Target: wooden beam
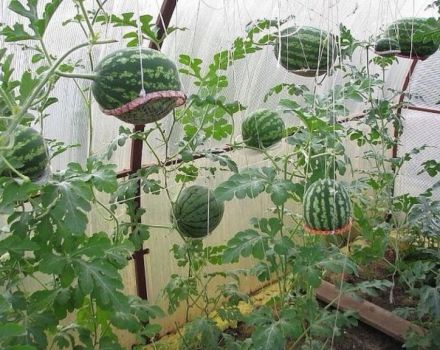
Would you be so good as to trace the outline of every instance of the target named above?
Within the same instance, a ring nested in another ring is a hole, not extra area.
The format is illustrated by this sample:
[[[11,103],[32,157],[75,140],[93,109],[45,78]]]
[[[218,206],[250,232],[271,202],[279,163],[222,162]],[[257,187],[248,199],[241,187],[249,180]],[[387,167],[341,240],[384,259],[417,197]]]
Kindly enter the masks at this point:
[[[425,334],[424,329],[402,318],[395,315],[389,311],[363,299],[357,300],[349,296],[342,294],[339,301],[339,309],[343,311],[350,310],[356,311],[359,316],[359,320],[372,327],[403,343],[407,334],[411,331],[413,331],[421,335]],[[333,302],[339,298],[340,291],[332,284],[323,280],[321,286],[316,291],[316,297],[320,300],[327,303]]]

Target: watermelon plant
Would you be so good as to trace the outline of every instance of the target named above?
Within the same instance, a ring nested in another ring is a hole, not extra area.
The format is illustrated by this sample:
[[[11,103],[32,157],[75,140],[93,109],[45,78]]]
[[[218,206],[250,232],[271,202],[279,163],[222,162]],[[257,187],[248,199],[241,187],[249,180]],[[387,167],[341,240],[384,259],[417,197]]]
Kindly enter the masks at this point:
[[[140,348],[147,338],[152,341],[161,328],[151,320],[165,315],[163,311],[136,296],[126,294],[121,273],[138,249],[143,248],[152,228],[171,231],[179,241],[169,248],[178,266],[188,271],[172,274],[162,293],[167,299],[170,315],[182,307],[187,323],[182,331],[176,326],[182,349],[270,349],[331,347],[343,328],[357,324],[353,312],[340,312],[336,299],[323,309],[315,299],[316,289],[330,273],[345,276],[359,272],[357,263],[383,258],[391,229],[416,229],[434,245],[440,204],[431,198],[431,190],[418,197],[393,195],[393,184],[403,164],[425,149],[421,147],[396,158],[389,155],[402,131],[393,97],[387,98],[381,74],[372,74],[369,65],[376,64],[385,71],[393,61],[390,57],[368,58],[371,43],[357,42],[343,25],[338,36],[310,27],[292,27],[279,31],[288,20],[260,20],[247,27],[244,35],[236,38],[230,48],[215,53],[210,61],[182,53],[178,67],[162,54],[140,47],[144,38],[160,44],[151,16],[128,13],[117,15],[107,12],[106,1],[97,1],[94,7],[81,0],[75,1],[77,15],[64,23],[84,31],[85,41],[63,53],[47,51],[45,31],[62,2],[57,0],[47,2],[10,0],[8,7],[27,23],[1,25],[0,34],[9,43],[32,42],[22,47],[32,56],[30,69],[13,73],[13,57],[6,48],[0,49],[0,154],[2,161],[0,181],[0,213],[6,217],[0,233],[0,348],[22,350],[53,348],[98,349],[123,349],[116,329],[133,334]],[[105,111],[129,123],[151,123],[142,131],[133,131],[123,126],[104,154],[94,154],[89,140],[87,159],[53,172],[45,181],[37,181],[50,160],[71,147],[59,141],[49,142],[49,153],[39,133],[28,127],[38,123],[44,133],[49,106],[58,102],[51,94],[58,81],[63,78],[92,78],[92,85],[77,86],[86,106],[90,136],[93,132],[92,109],[93,96]],[[345,78],[320,95],[316,88],[287,82],[272,86],[261,104],[276,98],[284,119],[268,108],[249,115],[242,126],[243,142],[234,142],[239,129],[235,117],[247,108],[228,91],[230,66],[273,45],[277,59],[289,71],[313,77],[338,69]],[[438,275],[436,262],[404,266],[398,260],[388,261],[421,302],[413,311],[424,316],[430,330],[423,346],[435,346],[438,327]],[[231,233],[231,239],[214,246],[204,237],[217,228],[231,200],[256,201],[265,197],[271,202],[266,210],[247,220],[248,226]],[[118,180],[114,163],[109,162],[115,150],[131,140],[140,140],[156,162]],[[114,52],[97,65],[90,50],[80,61],[69,61],[71,52],[116,41],[100,39],[102,25],[120,27],[129,48]],[[365,246],[351,249],[351,256],[307,231],[326,233],[349,229],[351,216],[362,231]],[[163,193],[172,206],[171,215],[164,214],[165,225],[151,225],[145,208],[137,206],[135,200],[141,195],[151,196]],[[253,309],[249,296],[240,290],[240,283],[250,276],[264,284],[273,282],[277,290],[265,304]],[[342,187],[341,176],[355,171],[346,153],[346,139],[369,148],[363,156],[372,166],[357,173],[360,178]],[[258,148],[264,166],[239,167],[226,151],[239,152],[247,147]],[[392,285],[389,281],[365,281],[355,285],[340,280],[341,292],[371,294]],[[184,100],[177,71],[197,87],[184,109],[173,109]],[[341,119],[349,117],[348,102],[360,102],[366,117],[347,126]],[[367,57],[367,68],[343,64],[357,49]],[[110,228],[105,233],[89,224],[89,219],[101,211]],[[243,340],[233,337],[235,330],[221,328],[221,323],[252,330]],[[274,155],[269,147],[284,138],[290,151]],[[425,164],[424,171],[436,177],[440,167],[435,160]],[[388,53],[403,46],[395,37],[386,42]],[[84,66],[96,67],[93,74],[85,75],[74,73]],[[251,266],[237,270],[232,264],[245,259]],[[212,149],[213,141],[227,143],[226,149]],[[219,173],[230,172],[224,181],[214,184]],[[160,123],[165,114],[170,116],[167,129]],[[192,184],[204,178],[210,187]],[[435,284],[418,288],[419,284],[435,279]],[[414,346],[417,337],[408,338],[407,347]],[[24,288],[31,279],[37,287]],[[395,126],[397,138],[388,132]],[[176,131],[183,135],[174,143]],[[291,209],[303,206],[304,213]],[[376,100],[376,90],[384,94]],[[240,307],[246,301],[247,311]]]

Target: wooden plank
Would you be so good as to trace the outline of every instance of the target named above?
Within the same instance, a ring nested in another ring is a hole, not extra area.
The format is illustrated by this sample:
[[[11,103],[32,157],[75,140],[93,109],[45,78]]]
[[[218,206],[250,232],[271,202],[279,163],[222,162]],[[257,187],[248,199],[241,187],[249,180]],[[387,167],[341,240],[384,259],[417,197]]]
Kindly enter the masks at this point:
[[[346,295],[342,294],[339,303],[339,308],[344,311],[347,310],[352,310],[357,312],[359,316],[359,320],[401,342],[404,342],[405,336],[410,331],[414,331],[420,335],[424,335],[424,329],[402,318],[395,315],[389,311],[382,308],[372,303],[362,299],[358,300]],[[316,295],[318,299],[327,303],[333,302],[335,300],[339,297],[339,290],[331,283],[323,281],[321,285],[316,291]],[[334,302],[335,307],[338,302]]]

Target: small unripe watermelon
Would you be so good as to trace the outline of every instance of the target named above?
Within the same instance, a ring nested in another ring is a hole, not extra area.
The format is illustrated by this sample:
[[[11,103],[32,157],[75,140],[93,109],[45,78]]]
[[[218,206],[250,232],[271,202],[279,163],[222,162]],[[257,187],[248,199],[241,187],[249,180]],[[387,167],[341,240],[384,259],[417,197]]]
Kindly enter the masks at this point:
[[[214,192],[206,187],[198,185],[193,185],[183,190],[180,194],[177,200],[173,205],[171,214],[170,216],[175,227],[183,236],[191,238],[203,238],[213,231],[219,224],[223,216],[224,210],[224,204],[216,199]]]
[[[324,234],[341,234],[351,229],[351,205],[349,195],[343,185],[336,181],[331,179],[320,179],[310,185],[304,196],[303,205],[305,225],[305,230],[311,233]]]
[[[19,125],[14,132],[14,144],[12,150],[6,153],[6,158],[16,169],[16,170],[33,180],[37,180],[45,174],[49,161],[48,150],[44,139],[39,132],[32,128]],[[9,169],[7,169],[2,172],[2,176],[17,176],[14,172]]]
[[[275,45],[274,52],[276,57],[282,66],[289,71],[302,76],[311,77],[327,73],[333,65],[338,53],[338,46],[334,36],[327,32],[317,28],[304,26],[305,27],[290,27],[281,31],[278,39]]]
[[[437,51],[440,44],[438,40],[427,39],[426,34],[440,29],[440,25],[432,19],[424,18],[404,18],[394,22],[388,26],[385,32],[386,37],[397,40],[400,50],[400,55],[410,57],[421,58],[425,58],[431,55]]]
[[[242,124],[241,129],[243,141],[247,146],[262,149],[270,146],[280,141],[286,134],[285,124],[284,122],[277,112],[266,109],[262,109],[254,112],[245,119]]]
[[[104,113],[114,116],[128,123],[137,124],[144,124],[156,121],[166,116],[176,107],[184,103],[186,98],[185,94],[181,91],[181,86],[176,65],[162,53],[155,50],[143,48],[140,53],[139,48],[126,48],[112,53],[104,58],[96,67],[92,87],[93,94]],[[143,87],[146,95],[140,95]],[[144,84],[142,87],[142,71]]]

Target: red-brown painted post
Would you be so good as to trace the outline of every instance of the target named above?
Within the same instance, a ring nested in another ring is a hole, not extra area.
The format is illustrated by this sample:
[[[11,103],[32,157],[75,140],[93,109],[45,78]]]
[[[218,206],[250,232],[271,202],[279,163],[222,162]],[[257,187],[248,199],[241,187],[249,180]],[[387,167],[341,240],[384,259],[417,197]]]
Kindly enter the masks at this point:
[[[144,255],[149,250],[142,247],[134,253],[133,257],[134,259],[136,287],[138,296],[144,299],[148,299]],[[158,38],[161,40],[170,22],[178,0],[164,0],[161,7],[160,12],[156,21],[156,25],[159,29],[158,34]],[[130,174],[136,173],[142,166],[142,153],[143,145],[142,140],[133,140],[131,145],[130,168],[128,172]],[[135,201],[136,208],[141,208],[141,189],[140,182],[138,180]],[[145,126],[143,125],[136,125],[133,132],[143,131]],[[150,43],[149,47],[153,49],[160,50],[161,46],[151,42]]]

